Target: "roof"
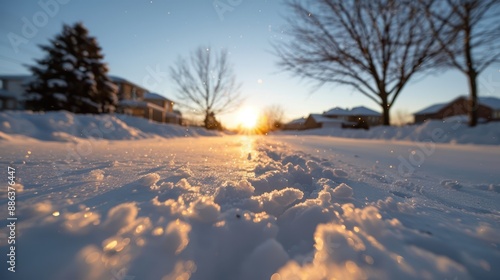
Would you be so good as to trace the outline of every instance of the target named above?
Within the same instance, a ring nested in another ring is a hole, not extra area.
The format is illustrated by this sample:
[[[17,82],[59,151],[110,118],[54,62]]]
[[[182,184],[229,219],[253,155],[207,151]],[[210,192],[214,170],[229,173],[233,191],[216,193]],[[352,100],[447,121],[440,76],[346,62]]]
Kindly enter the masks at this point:
[[[303,118],[295,119],[285,124],[304,124],[306,120],[306,118],[302,117]]]
[[[310,114],[309,117],[311,117],[317,123],[343,123],[344,121],[340,119],[330,118],[326,117],[322,114]]]
[[[465,96],[459,96],[459,97],[449,102],[435,104],[425,108],[419,111],[414,113],[415,115],[432,114],[439,112],[442,109],[446,106],[455,101],[462,98],[466,99],[469,97]],[[495,97],[491,96],[486,96],[484,97],[478,97],[478,100],[479,104],[496,110],[500,110],[500,98]]]
[[[480,97],[478,98],[479,102],[481,105],[489,107],[496,110],[500,110],[500,98],[495,97],[491,96],[486,96],[488,97]]]
[[[117,83],[125,83],[130,84],[138,88],[146,90],[145,89],[145,88],[126,79],[116,76],[112,75],[108,75],[109,78],[112,82]]]
[[[325,112],[324,115],[342,115],[346,113],[346,109],[345,109],[338,107],[334,107],[336,108],[333,108]]]
[[[415,115],[426,114],[431,114],[436,113],[450,103],[438,103],[440,104],[435,104],[425,108],[424,109],[414,113]]]
[[[381,116],[381,113],[377,112],[373,110],[363,106],[358,106],[360,107],[355,107],[351,109],[350,113],[352,114],[350,115],[365,116]]]
[[[325,112],[324,115],[331,116],[381,116],[381,114],[380,113],[366,107],[362,106],[357,106],[359,107],[354,107],[351,109],[345,109],[338,107],[336,107]]]
[[[144,101],[138,100],[121,100],[120,102],[119,100],[119,105],[123,107],[145,108],[150,108],[161,111],[164,111],[164,108],[152,103]]]
[[[145,93],[143,98],[145,99],[156,100],[162,100],[166,101],[173,102],[173,101],[161,95],[156,93],[148,92],[149,93]]]

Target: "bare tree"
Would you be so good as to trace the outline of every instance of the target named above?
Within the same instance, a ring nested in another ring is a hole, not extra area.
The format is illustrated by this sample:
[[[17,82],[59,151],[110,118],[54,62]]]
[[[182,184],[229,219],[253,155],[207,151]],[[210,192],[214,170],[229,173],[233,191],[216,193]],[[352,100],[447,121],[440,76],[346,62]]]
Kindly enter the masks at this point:
[[[424,5],[427,17],[430,26],[434,36],[442,48],[446,58],[444,65],[451,68],[457,69],[467,77],[469,89],[469,125],[474,127],[477,123],[478,117],[477,111],[478,105],[478,90],[477,79],[480,73],[493,64],[500,62],[500,10],[500,0],[448,0],[444,1],[428,0],[420,0]]]
[[[281,105],[276,104],[265,107],[260,114],[259,127],[260,130],[265,133],[271,131],[278,129],[283,125],[283,121],[285,113],[284,109]]]
[[[274,46],[281,68],[303,78],[311,79],[317,82],[318,87],[326,83],[332,83],[350,86],[374,101],[382,107],[384,125],[390,125],[389,111],[396,99],[412,76],[432,66],[432,62],[438,53],[438,44],[430,36],[422,10],[411,0],[348,0],[286,0],[292,14],[288,19],[291,40]]]
[[[170,75],[177,88],[178,94],[177,96],[182,105],[199,114],[204,116],[204,124],[207,129],[219,129],[219,124],[215,118],[216,115],[234,110],[241,104],[242,100],[240,90],[241,85],[237,83],[232,66],[228,60],[228,55],[226,50],[222,50],[218,53],[207,47],[201,46],[191,53],[189,59],[179,57],[174,67],[170,67]]]

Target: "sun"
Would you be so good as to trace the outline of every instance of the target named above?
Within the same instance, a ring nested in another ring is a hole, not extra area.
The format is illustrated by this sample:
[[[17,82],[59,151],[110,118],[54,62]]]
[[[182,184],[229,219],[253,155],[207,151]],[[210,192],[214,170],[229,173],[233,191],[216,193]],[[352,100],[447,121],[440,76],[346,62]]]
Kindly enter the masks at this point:
[[[243,128],[248,130],[255,129],[257,125],[259,116],[257,111],[252,108],[248,107],[243,109],[239,112],[238,119],[238,120],[240,124]]]

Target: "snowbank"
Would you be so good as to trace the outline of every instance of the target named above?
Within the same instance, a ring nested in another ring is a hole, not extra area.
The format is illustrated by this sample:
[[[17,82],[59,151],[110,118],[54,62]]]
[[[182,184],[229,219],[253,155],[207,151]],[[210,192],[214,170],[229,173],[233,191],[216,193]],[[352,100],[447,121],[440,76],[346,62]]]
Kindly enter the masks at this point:
[[[184,127],[176,125],[158,123],[142,118],[118,114],[112,115],[86,115],[74,114],[63,111],[46,112],[38,113],[26,111],[9,111],[0,113],[0,140],[13,140],[12,136],[22,136],[45,141],[57,141],[61,142],[76,141],[80,138],[93,139],[118,140],[132,140],[159,137],[169,138],[176,137],[213,136],[219,135],[219,132],[208,131],[202,128],[194,127]]]
[[[368,130],[331,128],[324,128],[300,131],[288,131],[278,132],[278,134],[293,135],[311,135],[328,136],[350,138],[375,139],[398,140],[441,143],[469,144],[500,145],[500,122],[493,122],[482,124],[472,128],[468,127],[466,123],[456,119],[450,119],[446,121],[428,121],[420,125],[412,125],[401,127],[387,127],[381,126],[373,127]]]

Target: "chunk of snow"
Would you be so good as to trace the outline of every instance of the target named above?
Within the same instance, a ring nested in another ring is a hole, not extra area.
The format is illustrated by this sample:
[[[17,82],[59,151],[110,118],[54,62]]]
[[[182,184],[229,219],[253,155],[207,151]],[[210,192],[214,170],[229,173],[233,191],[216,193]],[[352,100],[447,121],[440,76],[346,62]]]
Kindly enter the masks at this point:
[[[149,173],[149,174],[142,176],[137,182],[138,185],[140,186],[149,188],[153,190],[159,188],[156,184],[160,179],[160,175],[156,173]]]
[[[227,182],[221,187],[216,190],[214,197],[214,201],[219,204],[224,204],[233,201],[251,197],[255,189],[248,181],[244,180],[237,182]]]
[[[91,180],[98,181],[102,181],[104,178],[104,172],[103,170],[95,169],[96,170],[92,170],[89,174],[89,179]]]
[[[336,178],[337,177],[343,178],[348,177],[348,173],[341,169],[335,169],[333,170],[333,174]]]
[[[184,250],[189,243],[189,232],[191,231],[191,227],[189,224],[179,220],[177,220],[169,223],[166,228],[165,233],[165,238],[164,245],[167,251],[168,252],[174,254],[178,254]]]
[[[351,198],[353,195],[353,190],[351,187],[344,183],[342,183],[334,189],[333,190],[333,196],[337,198]]]

